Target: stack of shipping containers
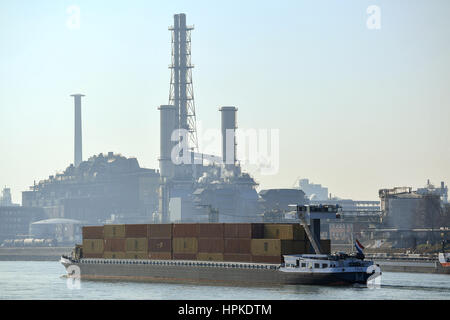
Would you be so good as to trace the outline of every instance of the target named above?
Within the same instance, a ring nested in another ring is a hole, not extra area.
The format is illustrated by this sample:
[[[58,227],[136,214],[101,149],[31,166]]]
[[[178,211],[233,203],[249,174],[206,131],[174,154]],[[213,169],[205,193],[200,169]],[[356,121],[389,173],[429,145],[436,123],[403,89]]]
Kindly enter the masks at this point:
[[[245,262],[252,262],[252,256],[251,249],[252,239],[259,239],[264,237],[264,224],[260,223],[232,223],[224,225],[224,261]]]
[[[104,241],[103,226],[97,226],[93,227],[84,227],[82,231],[83,245],[83,256],[86,258],[102,258],[104,250]]]
[[[224,261],[224,223],[216,223],[214,224],[199,224],[198,227],[199,236],[198,237],[198,249],[197,260],[206,261]]]
[[[104,235],[105,249],[103,257],[107,259],[126,259],[126,248],[125,229],[125,225],[104,225]],[[83,250],[84,253],[84,247]]]
[[[149,259],[154,260],[172,260],[172,224],[153,224],[148,226],[148,248],[149,252],[148,255]]]
[[[309,245],[303,227],[298,224],[264,224],[264,239],[253,239],[251,247],[252,257],[252,262],[269,263],[281,263],[283,258],[282,255],[287,254],[300,254],[307,253],[309,249]]]
[[[147,232],[148,234],[148,229],[147,225],[143,224],[134,224],[130,225],[125,225],[126,250],[125,255],[125,259],[148,259],[148,239]]]
[[[199,225],[194,223],[190,224],[173,224],[173,233],[172,244],[173,256],[172,256],[174,260],[197,260],[198,246]]]
[[[311,245],[302,226],[298,224],[231,223],[188,224],[181,224],[121,225],[106,225],[102,227],[83,227],[83,257],[88,258],[131,259],[180,260],[223,261],[236,262],[277,263],[283,262],[283,255],[310,253]],[[330,253],[330,240],[321,240],[320,244],[322,253]]]

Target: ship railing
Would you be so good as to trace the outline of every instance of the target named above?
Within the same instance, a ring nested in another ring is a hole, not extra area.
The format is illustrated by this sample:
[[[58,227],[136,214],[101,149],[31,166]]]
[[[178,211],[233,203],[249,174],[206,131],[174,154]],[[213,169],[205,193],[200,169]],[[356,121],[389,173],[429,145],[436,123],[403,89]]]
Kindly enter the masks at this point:
[[[89,258],[87,259],[83,259],[79,262],[82,262],[88,264],[144,264],[153,265],[176,266],[185,266],[208,267],[238,268],[255,269],[264,269],[275,270],[280,268],[280,265],[264,264],[233,263],[213,262],[207,262],[185,261],[170,261],[148,260],[121,259],[93,259]],[[71,260],[75,262],[77,261]]]

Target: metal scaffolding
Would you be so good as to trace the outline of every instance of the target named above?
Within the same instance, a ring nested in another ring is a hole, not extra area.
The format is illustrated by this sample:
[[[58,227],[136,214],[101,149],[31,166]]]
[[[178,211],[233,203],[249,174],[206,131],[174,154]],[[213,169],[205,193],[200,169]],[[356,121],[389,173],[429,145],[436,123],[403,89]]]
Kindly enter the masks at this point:
[[[176,14],[174,17],[174,26],[168,28],[172,31],[172,62],[169,67],[171,70],[171,75],[169,99],[169,105],[173,105],[176,107],[177,129],[184,129],[188,131],[188,143],[191,148],[198,152],[198,143],[196,125],[196,119],[193,87],[192,74],[192,68],[194,67],[191,63],[191,30],[194,30],[193,26],[186,26],[186,14]]]

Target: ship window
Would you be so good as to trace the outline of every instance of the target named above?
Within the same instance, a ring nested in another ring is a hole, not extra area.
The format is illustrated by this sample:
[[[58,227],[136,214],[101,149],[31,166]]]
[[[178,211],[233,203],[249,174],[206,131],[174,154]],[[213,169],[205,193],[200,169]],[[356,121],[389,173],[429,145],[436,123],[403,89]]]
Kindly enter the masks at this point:
[[[320,268],[320,264],[319,263],[315,263],[314,266],[314,268]]]
[[[329,266],[326,264],[322,264],[322,268],[327,268]]]
[[[302,263],[301,266],[302,268],[306,268],[306,263]]]

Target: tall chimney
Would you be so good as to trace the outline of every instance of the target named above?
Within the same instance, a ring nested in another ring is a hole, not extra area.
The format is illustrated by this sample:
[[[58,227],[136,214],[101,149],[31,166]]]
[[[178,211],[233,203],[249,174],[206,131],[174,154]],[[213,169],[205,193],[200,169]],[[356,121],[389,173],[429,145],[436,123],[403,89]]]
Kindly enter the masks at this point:
[[[222,112],[221,117],[222,144],[222,159],[225,164],[234,166],[236,162],[236,144],[235,140],[236,120],[236,115],[237,109],[233,106],[226,106],[219,109]]]
[[[83,97],[86,95],[78,94],[73,94],[72,97],[74,97],[74,108],[75,114],[74,112],[75,117],[74,126],[75,124],[74,139],[74,166],[77,167],[81,164],[82,160],[82,133],[81,110],[81,97]]]
[[[174,165],[172,161],[171,156],[172,150],[176,143],[177,142],[171,141],[172,132],[177,129],[177,118],[176,120],[177,108],[172,105],[162,105],[158,108],[160,111],[160,156],[159,160],[160,164],[160,173],[161,177],[172,178],[174,174]]]

